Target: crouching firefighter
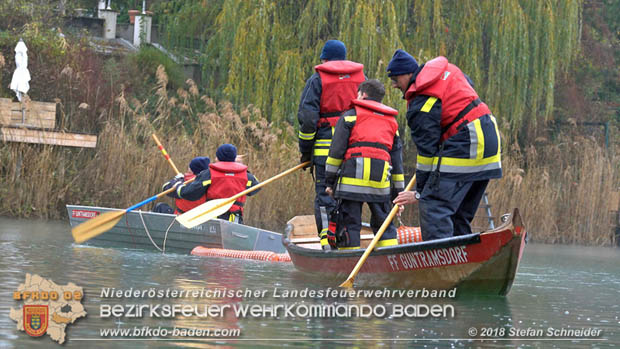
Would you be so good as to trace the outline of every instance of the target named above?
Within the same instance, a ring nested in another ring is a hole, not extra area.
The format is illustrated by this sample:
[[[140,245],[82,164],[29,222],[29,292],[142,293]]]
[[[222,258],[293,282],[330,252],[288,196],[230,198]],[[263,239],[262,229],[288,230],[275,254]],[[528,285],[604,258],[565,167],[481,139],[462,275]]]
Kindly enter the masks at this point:
[[[210,164],[208,169],[199,173],[194,181],[188,184],[182,184],[182,180],[174,181],[169,182],[168,187],[175,186],[176,190],[167,195],[174,197],[192,201],[199,200],[204,196],[207,201],[217,199],[227,198],[235,195],[259,183],[257,179],[248,171],[246,165],[236,162],[237,151],[235,146],[230,144],[223,144],[217,150],[216,155],[218,162]],[[246,196],[242,196],[236,200],[228,211],[217,218],[243,224],[243,207],[246,200]],[[257,193],[259,189],[247,194],[251,196]]]
[[[360,239],[362,206],[365,201],[371,210],[370,226],[375,234],[389,215],[392,205],[391,201],[404,189],[404,180],[402,158],[402,146],[398,131],[398,124],[396,120],[397,111],[381,103],[386,91],[382,83],[375,79],[365,81],[359,85],[357,99],[353,101],[354,108],[344,113],[338,121],[326,163],[326,191],[334,196],[339,202],[338,208],[333,211],[341,216],[332,215],[328,240],[329,246],[341,249],[360,249]],[[379,247],[398,244],[396,228],[391,223],[376,245]]]

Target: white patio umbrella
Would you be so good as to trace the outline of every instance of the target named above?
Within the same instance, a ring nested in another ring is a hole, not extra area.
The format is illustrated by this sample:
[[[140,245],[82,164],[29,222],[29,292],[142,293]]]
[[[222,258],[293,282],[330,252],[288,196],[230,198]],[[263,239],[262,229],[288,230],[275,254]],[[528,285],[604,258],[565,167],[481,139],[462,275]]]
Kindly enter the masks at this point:
[[[20,102],[22,101],[22,96],[27,93],[30,87],[29,82],[31,78],[30,74],[27,68],[28,63],[27,48],[25,44],[21,38],[15,48],[15,54],[16,70],[14,71],[10,85],[10,89],[15,91],[17,97]]]

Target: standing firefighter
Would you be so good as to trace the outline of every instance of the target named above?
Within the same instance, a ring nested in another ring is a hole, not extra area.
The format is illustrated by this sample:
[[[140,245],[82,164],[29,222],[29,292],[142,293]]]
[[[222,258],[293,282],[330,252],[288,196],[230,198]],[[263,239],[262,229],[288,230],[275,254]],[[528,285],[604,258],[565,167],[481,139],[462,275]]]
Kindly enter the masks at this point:
[[[360,84],[357,99],[353,101],[353,108],[342,115],[337,123],[332,143],[326,163],[327,190],[330,194],[335,185],[334,196],[340,200],[340,219],[331,219],[338,222],[337,233],[330,227],[329,244],[336,247],[335,236],[339,237],[338,246],[342,249],[353,249],[360,248],[360,239],[362,206],[365,201],[371,210],[370,226],[376,234],[392,208],[391,200],[404,189],[404,180],[402,160],[402,147],[396,119],[397,111],[381,103],[386,91],[382,83],[373,79]],[[397,245],[395,226],[391,223],[378,242],[377,247]]]
[[[327,247],[328,216],[335,207],[335,200],[325,192],[325,164],[336,123],[341,113],[350,108],[352,100],[356,98],[357,88],[360,83],[365,80],[362,64],[346,60],[346,47],[340,40],[330,40],[325,43],[320,57],[322,64],[315,66],[316,71],[307,81],[301,97],[298,113],[299,127],[299,147],[301,154],[301,163],[312,160],[315,171],[315,219],[322,245]]]
[[[420,67],[411,55],[399,49],[394,54],[387,68],[388,75],[392,80],[392,87],[401,89],[408,104],[407,119],[418,152],[416,173],[417,179],[416,192],[401,192],[394,203],[403,204],[419,202],[420,223],[423,241],[472,233],[470,225],[490,179],[502,177],[499,133],[495,119],[486,104],[481,101],[468,78],[458,67],[452,64],[444,57],[436,57]]]

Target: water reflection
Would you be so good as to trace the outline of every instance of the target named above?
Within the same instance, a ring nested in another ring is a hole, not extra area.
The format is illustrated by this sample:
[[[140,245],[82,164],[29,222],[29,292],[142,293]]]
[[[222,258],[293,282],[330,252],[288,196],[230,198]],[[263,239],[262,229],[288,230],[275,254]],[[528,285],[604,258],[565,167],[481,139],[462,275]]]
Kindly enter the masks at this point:
[[[0,301],[0,341],[0,348],[25,348],[43,345],[54,346],[49,337],[35,339],[15,330],[15,323],[6,316],[11,308],[22,306],[8,295],[23,282],[26,273],[38,274],[60,284],[74,282],[85,289],[85,298],[83,303],[89,315],[68,326],[66,348],[126,346],[130,348],[183,347],[202,348],[223,345],[230,347],[310,346],[315,347],[353,346],[364,347],[514,347],[612,347],[620,343],[618,297],[620,293],[620,253],[613,249],[528,245],[515,282],[508,297],[482,297],[475,294],[457,294],[456,298],[357,297],[295,298],[274,298],[274,288],[280,292],[305,289],[316,290],[337,289],[338,280],[297,272],[291,264],[161,254],[128,250],[77,246],[72,244],[68,222],[14,220],[0,218],[0,280],[5,296]],[[237,316],[233,310],[226,311],[222,316],[159,318],[100,317],[100,305],[105,304],[152,304],[228,305],[232,307],[290,305],[301,307],[322,306],[330,304],[385,307],[389,313],[384,317],[350,318],[288,316],[283,311],[274,316]],[[239,329],[242,337],[205,341],[105,341],[89,342],[76,339],[100,339],[100,328],[141,328],[145,326],[156,328]],[[596,342],[574,341],[523,341],[505,337],[501,340],[471,341],[468,331],[473,327],[479,331],[484,328],[524,329],[571,328],[597,327],[603,329],[603,341]],[[102,298],[102,289],[106,287],[123,290],[132,289],[180,290],[221,289],[267,292],[264,297],[219,297],[150,299],[142,298]],[[454,318],[438,318],[394,317],[391,310],[395,306],[411,306],[415,304],[453,306],[455,310]]]

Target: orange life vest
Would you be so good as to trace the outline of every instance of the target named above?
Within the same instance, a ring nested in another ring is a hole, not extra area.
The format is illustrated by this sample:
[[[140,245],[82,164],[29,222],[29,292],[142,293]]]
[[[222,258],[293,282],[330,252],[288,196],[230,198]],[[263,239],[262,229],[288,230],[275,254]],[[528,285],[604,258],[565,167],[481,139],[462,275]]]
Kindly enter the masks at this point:
[[[319,73],[322,85],[322,90],[320,104],[320,118],[317,126],[321,127],[327,124],[334,128],[339,118],[340,114],[346,110],[350,109],[352,100],[356,100],[358,85],[366,79],[363,73],[363,64],[358,63],[346,60],[338,60],[336,61],[331,61],[315,66],[315,70]]]
[[[226,162],[220,161],[209,165],[211,176],[211,184],[207,191],[207,200],[226,198],[233,196],[243,191],[247,188],[248,179],[247,172],[247,166],[236,162]],[[235,201],[229,212],[243,212],[243,206],[246,200],[246,196],[242,196]]]
[[[372,100],[359,100],[355,99],[353,103],[356,110],[356,120],[350,135],[348,148],[345,154],[345,160],[355,157],[361,157],[378,159],[390,162],[391,158],[389,153],[391,150],[395,135],[398,129],[398,124],[395,117],[399,112],[395,109]]]
[[[175,199],[175,203],[176,209],[174,213],[178,215],[186,212],[200,205],[206,201],[206,195],[203,195],[200,199],[193,201],[182,199]],[[195,177],[195,176],[192,172],[188,172],[184,174],[184,182],[185,182]]]
[[[405,98],[410,104],[416,95],[426,95],[440,99],[442,108],[440,125],[442,129],[441,141],[444,141],[457,133],[461,125],[464,125],[485,115],[491,113],[487,105],[481,101],[475,90],[471,86],[460,69],[456,66],[452,64],[444,57],[440,56],[429,61],[425,64],[420,72],[405,94]]]

